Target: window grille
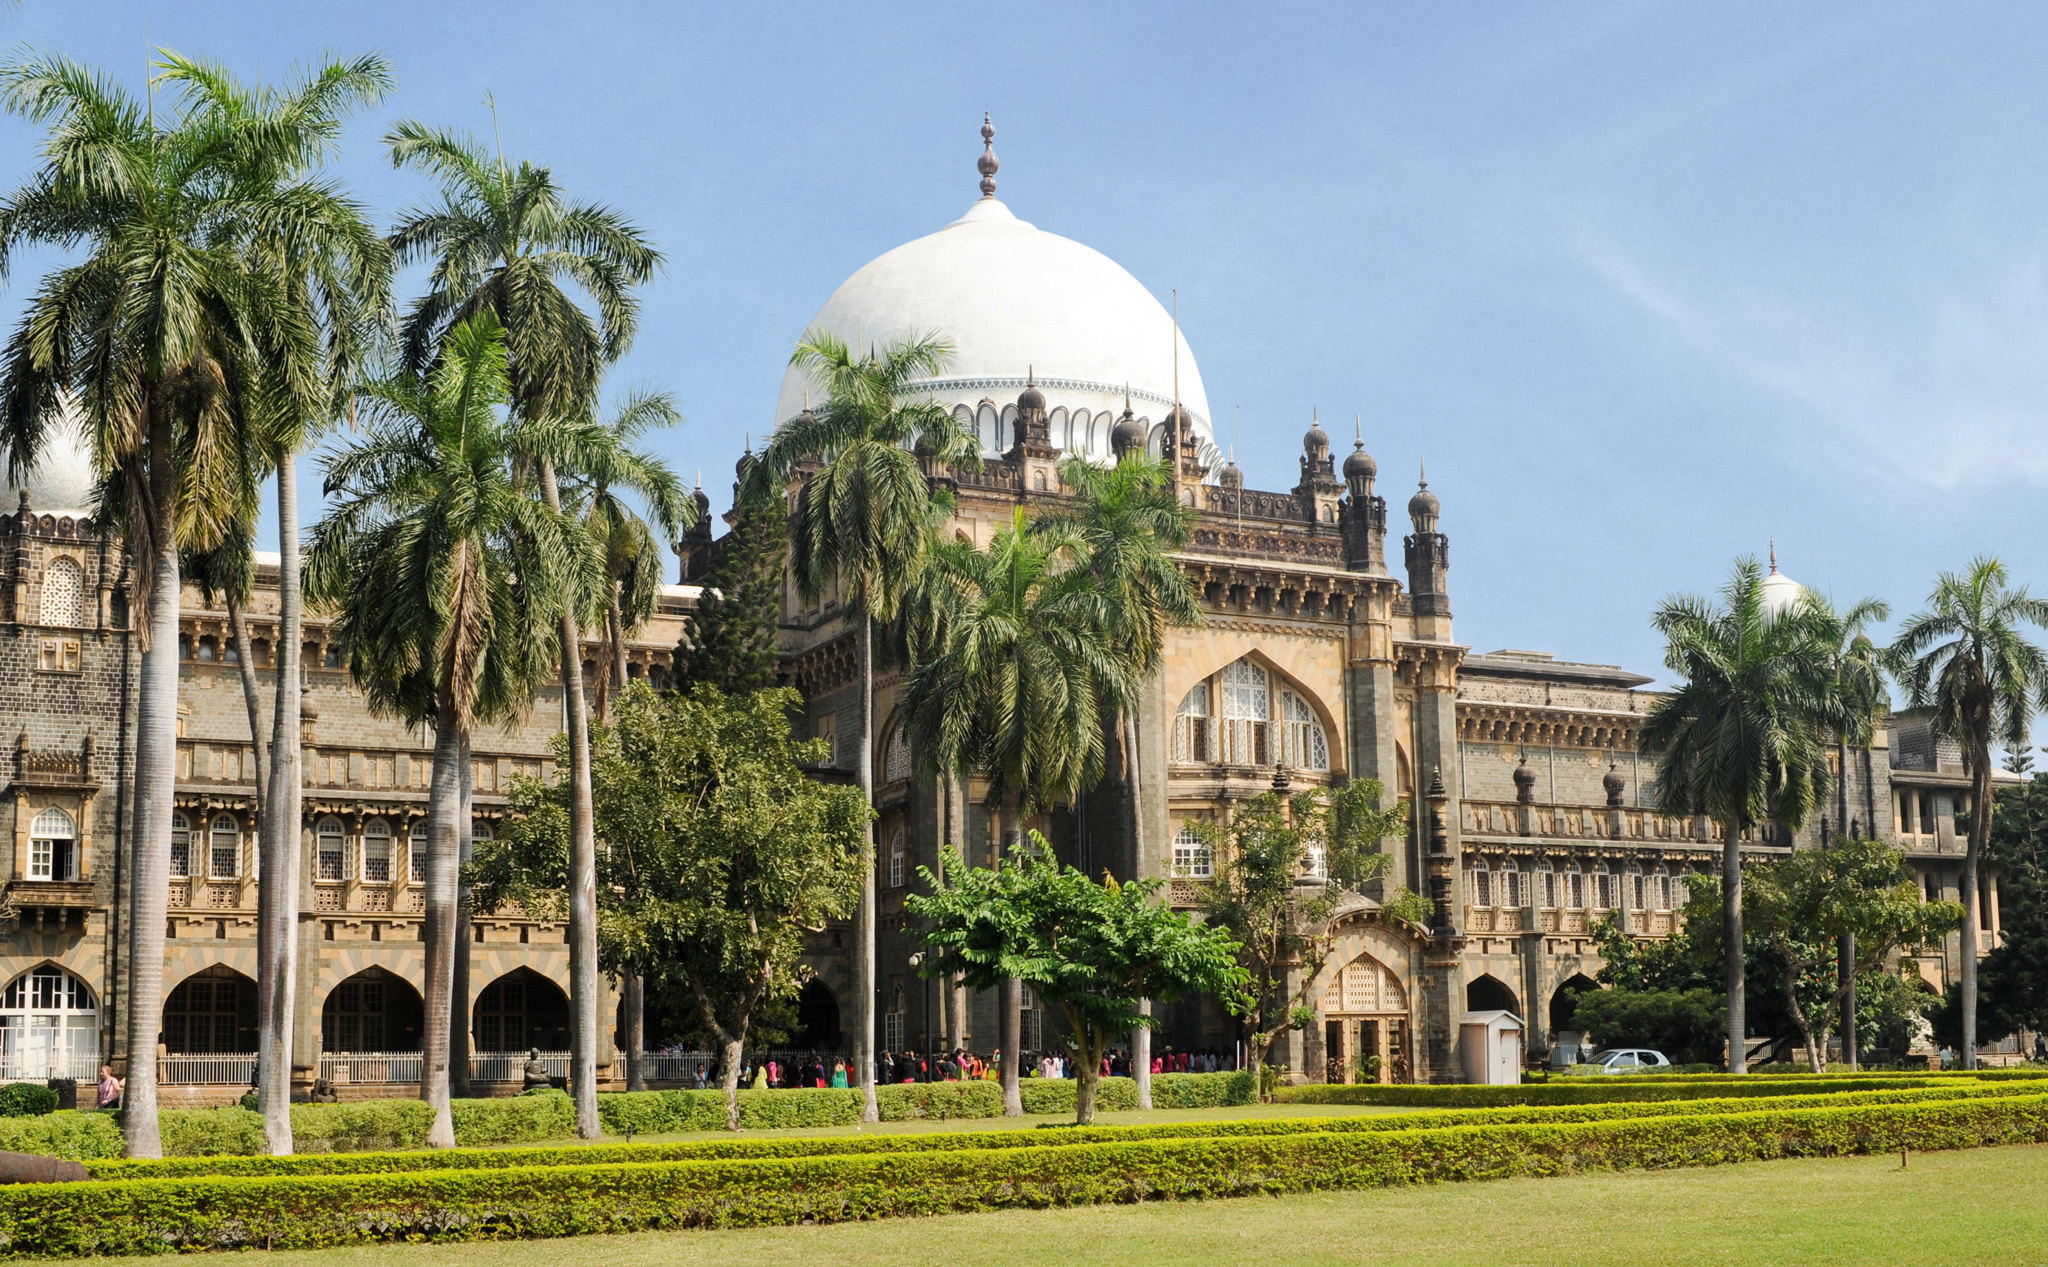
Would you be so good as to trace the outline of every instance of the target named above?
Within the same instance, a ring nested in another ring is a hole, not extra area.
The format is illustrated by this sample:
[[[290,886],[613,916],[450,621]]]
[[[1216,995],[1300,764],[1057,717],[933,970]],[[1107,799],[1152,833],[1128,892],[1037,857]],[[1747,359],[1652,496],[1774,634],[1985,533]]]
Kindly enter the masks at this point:
[[[899,725],[891,735],[885,754],[883,782],[887,783],[907,780],[911,774],[911,753],[905,728]]]
[[[382,820],[372,819],[363,827],[362,880],[372,883],[387,883],[391,877],[391,860],[392,840],[389,827]]]
[[[330,817],[321,820],[316,831],[316,878],[328,881],[340,881],[346,878],[344,829],[339,820]]]
[[[1493,905],[1494,892],[1492,875],[1487,869],[1476,869],[1471,873],[1473,906],[1488,907]]]
[[[1283,759],[1289,765],[1302,770],[1321,772],[1330,769],[1327,736],[1313,710],[1305,700],[1291,690],[1282,693],[1285,724],[1285,749]]]
[[[1576,910],[1584,909],[1586,903],[1585,880],[1584,874],[1575,870],[1564,873],[1567,907]]]
[[[888,869],[888,882],[891,887],[902,887],[906,881],[907,850],[905,834],[899,830],[891,840]]]
[[[210,841],[209,875],[214,878],[233,879],[239,874],[239,858],[241,839],[240,825],[232,815],[221,814],[214,817],[211,824]]]
[[[185,877],[190,875],[190,835],[189,822],[182,812],[173,814],[170,856],[170,875],[174,877]]]
[[[1503,891],[1503,905],[1512,908],[1521,908],[1527,905],[1523,872],[1511,869],[1502,873]]]
[[[47,626],[79,627],[84,625],[84,590],[82,570],[78,562],[68,557],[59,556],[50,560],[44,570],[41,600],[41,623]]]
[[[1209,684],[1205,681],[1194,685],[1182,699],[1175,717],[1172,745],[1172,761],[1188,763],[1208,762],[1214,758],[1211,749],[1211,713]]]
[[[408,823],[404,830],[403,836],[408,857],[410,877],[414,884],[424,884],[427,879],[428,852],[425,831],[416,829],[416,824]]]
[[[1175,877],[1203,879],[1213,878],[1213,851],[1193,826],[1184,824],[1178,831],[1173,840],[1172,872]]]
[[[1269,675],[1262,667],[1247,659],[1240,659],[1225,667],[1222,673],[1223,711],[1223,760],[1230,764],[1260,766],[1272,764],[1268,734],[1271,715],[1271,688]]]

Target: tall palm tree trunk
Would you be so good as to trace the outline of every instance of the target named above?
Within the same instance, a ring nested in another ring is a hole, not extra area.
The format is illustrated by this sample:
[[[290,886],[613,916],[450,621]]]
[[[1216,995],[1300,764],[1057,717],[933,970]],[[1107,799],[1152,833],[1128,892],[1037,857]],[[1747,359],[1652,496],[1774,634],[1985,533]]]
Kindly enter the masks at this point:
[[[146,614],[149,642],[141,657],[137,720],[136,809],[133,841],[129,949],[128,1075],[124,1096],[123,1129],[128,1157],[154,1159],[162,1155],[158,1118],[157,1048],[161,1022],[169,875],[169,843],[174,803],[178,682],[178,640],[181,581],[175,533],[172,427],[153,384],[146,398],[152,456],[149,466],[150,511],[155,521],[153,573]]]
[[[569,924],[571,1004],[571,1051],[568,1082],[576,1107],[577,1137],[594,1140],[602,1137],[596,1089],[599,978],[596,927],[596,857],[588,710],[583,687],[581,667],[582,648],[572,597],[565,594],[560,622],[561,664],[571,765]],[[539,470],[547,507],[559,517],[562,507],[553,462],[542,460]]]
[[[1839,937],[1838,954],[1838,981],[1848,987],[1843,996],[1839,1021],[1846,1064],[1853,1070],[1857,1067],[1855,972],[1855,933],[1846,931]],[[1837,746],[1837,807],[1836,830],[1847,837],[1849,825],[1847,810],[1849,794],[1848,744],[1846,734],[1838,733]]]
[[[260,721],[260,692],[252,657],[246,615],[238,593],[230,588],[225,595],[231,644],[235,651],[250,729],[254,765],[252,784],[255,794],[259,841],[262,835],[265,809],[268,802],[268,787],[265,775],[267,761]]]
[[[1988,838],[1993,816],[1989,730],[1988,724],[1973,726],[1971,741],[1972,808],[1962,880],[1965,917],[1960,932],[1960,982],[1962,994],[1963,1066],[1967,1071],[1978,1068],[1978,957],[1982,916],[1980,884],[1981,855]]]
[[[272,1155],[289,1155],[294,1149],[289,1110],[295,1022],[300,860],[301,614],[300,567],[294,456],[286,445],[277,452],[279,523],[279,616],[274,642],[275,690],[269,774],[259,827],[259,1105],[263,1115],[266,1147]]]
[[[623,979],[626,1078],[629,1092],[646,1090],[643,1057],[645,1046],[645,983],[643,975],[634,970]],[[607,616],[609,641],[613,649],[611,683],[615,692],[623,692],[627,682],[623,637],[623,614],[619,600],[619,587],[615,581],[611,589]],[[606,713],[606,698],[601,694],[598,703],[598,716],[601,721]]]
[[[456,945],[467,933],[458,923],[457,874],[459,863],[458,817],[462,811],[461,765],[465,743],[451,702],[444,700],[437,713],[428,815],[428,872],[426,901],[424,1065],[421,1092],[435,1112],[426,1143],[433,1148],[452,1148],[455,1144],[451,1110],[451,1032],[454,1027],[454,979],[456,971]]]
[[[1722,870],[1722,912],[1726,967],[1728,1055],[1728,1072],[1738,1074],[1746,1073],[1746,1014],[1740,842],[1741,827],[1736,822],[1723,823],[1724,839]]]
[[[463,881],[462,870],[470,861],[473,853],[473,792],[474,768],[469,733],[461,734],[456,755],[458,798],[455,812],[454,881],[454,917],[451,929],[453,966],[450,993],[451,1022],[447,1037],[451,1095],[458,1098],[471,1097],[473,1006],[470,991],[474,917],[469,886]]]
[[[1004,981],[1001,994],[1002,1058],[1000,1073],[1005,1116],[1022,1116],[1020,1078],[1023,1060],[1021,1018],[1023,989],[1021,979],[1009,978]],[[1018,848],[1021,840],[1021,789],[1004,794],[1000,807],[999,832],[1003,857],[1008,857]]]
[[[963,1052],[968,1048],[967,1017],[968,995],[962,975],[950,972],[942,983],[951,1005],[948,1017],[947,1040],[951,1051]],[[965,828],[966,800],[957,772],[949,769],[946,775],[947,812],[950,842],[966,866]]]
[[[853,968],[855,1003],[853,1054],[863,1100],[862,1121],[867,1124],[880,1121],[875,1085],[876,891],[874,826],[871,813],[864,831],[862,891],[855,919],[855,960]],[[872,763],[873,659],[872,620],[864,610],[856,617],[858,652],[858,735],[855,754],[858,784],[865,807],[872,809],[874,796]]]
[[[1119,709],[1116,722],[1126,774],[1128,815],[1132,854],[1132,876],[1142,876],[1145,856],[1143,842],[1144,819],[1136,730],[1126,712]],[[1139,1110],[1152,1109],[1150,1068],[1151,1026],[1139,1025],[1131,1030],[1130,1039],[1132,1075],[1135,1082]],[[1150,1017],[1152,1008],[1151,1000],[1145,999],[1138,1002],[1140,1014]]]

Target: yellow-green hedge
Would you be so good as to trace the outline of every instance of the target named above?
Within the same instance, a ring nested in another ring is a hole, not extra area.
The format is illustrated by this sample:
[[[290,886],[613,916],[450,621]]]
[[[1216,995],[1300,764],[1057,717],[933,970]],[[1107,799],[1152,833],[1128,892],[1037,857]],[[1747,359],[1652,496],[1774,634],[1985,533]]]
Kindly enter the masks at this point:
[[[1506,1086],[1460,1085],[1308,1084],[1278,1088],[1274,1099],[1286,1103],[1408,1106],[1413,1107],[1478,1107],[1684,1100],[1712,1097],[1771,1097],[1808,1092],[1902,1089],[1935,1085],[1928,1076],[1829,1076],[1803,1078],[1788,1076],[1764,1078],[1624,1077],[1577,1078]]]
[[[1953,1148],[2048,1140],[2048,1095],[2013,1095],[1908,1104],[1706,1115],[1667,1115],[1582,1123],[1225,1136],[764,1160],[701,1161],[323,1176],[219,1177],[17,1186],[0,1206],[0,1254],[39,1257],[250,1247],[305,1248],[393,1240],[474,1240],[568,1235],[680,1226],[741,1226],[1159,1199],[1182,1199],[1614,1169],[1718,1164],[1786,1156]]]
[[[298,1104],[290,1107],[295,1150],[309,1153],[361,1152],[424,1147],[433,1116],[430,1106],[418,1099],[388,1099],[329,1104]],[[574,1104],[566,1094],[560,1092],[505,1098],[452,1100],[451,1109],[458,1145],[471,1147],[536,1142],[573,1136]],[[261,1115],[236,1105],[210,1109],[167,1109],[158,1118],[166,1157],[191,1157],[261,1153],[265,1149]]]
[[[282,1158],[244,1156],[137,1161],[111,1160],[88,1163],[94,1177],[109,1179],[211,1175],[364,1174],[427,1170],[650,1163],[671,1161],[785,1158],[846,1154],[984,1150],[1156,1139],[1325,1133],[1365,1133],[1486,1124],[1538,1124],[1687,1115],[1699,1116],[1758,1111],[1754,1100],[1728,1098],[1703,1101],[1457,1110],[1346,1117],[1263,1118],[1148,1125],[1073,1127],[861,1136],[754,1138],[735,1136],[712,1140],[650,1144],[566,1145],[548,1147],[309,1155]],[[1789,1096],[1773,1101],[1772,1109],[1848,1107],[2036,1094],[2031,1087],[1958,1085],[1926,1089]]]
[[[0,1118],[0,1150],[60,1157],[80,1161],[122,1157],[124,1143],[119,1127],[112,1114],[92,1111],[62,1111],[36,1117]]]

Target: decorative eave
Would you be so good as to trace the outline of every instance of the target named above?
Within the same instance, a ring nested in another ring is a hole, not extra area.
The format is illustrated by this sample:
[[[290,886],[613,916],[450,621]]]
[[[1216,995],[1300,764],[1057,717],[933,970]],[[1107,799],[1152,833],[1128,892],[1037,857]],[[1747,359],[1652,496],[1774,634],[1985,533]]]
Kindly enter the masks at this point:
[[[1584,709],[1543,705],[1500,703],[1460,699],[1456,706],[1459,739],[1468,742],[1549,745],[1633,752],[1644,714],[1629,711]]]
[[[1256,612],[1312,620],[1348,620],[1357,605],[1377,595],[1390,597],[1397,587],[1391,579],[1329,567],[1279,564],[1203,554],[1179,554],[1174,557],[1193,583],[1200,588],[1205,605],[1216,611]]]

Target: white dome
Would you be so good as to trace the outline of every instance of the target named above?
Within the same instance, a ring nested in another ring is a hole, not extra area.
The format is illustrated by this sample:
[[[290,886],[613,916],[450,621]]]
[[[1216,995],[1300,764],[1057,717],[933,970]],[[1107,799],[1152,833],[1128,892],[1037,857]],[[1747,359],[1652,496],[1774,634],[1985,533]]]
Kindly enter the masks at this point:
[[[1804,592],[1804,586],[1777,571],[1774,552],[1769,572],[1761,584],[1761,602],[1765,616],[1774,619],[1794,609],[1799,603]]]
[[[985,455],[994,457],[1011,447],[1015,400],[1031,375],[1045,397],[1054,446],[1105,458],[1111,454],[1109,431],[1125,407],[1126,384],[1133,413],[1146,421],[1153,451],[1158,452],[1159,425],[1174,401],[1177,348],[1179,398],[1200,435],[1204,465],[1218,465],[1206,397],[1194,357],[1165,307],[1126,270],[1091,248],[1019,220],[993,195],[977,201],[959,220],[870,261],[835,291],[811,322],[861,348],[909,335],[939,334],[956,349],[943,375],[919,386],[979,426]],[[824,392],[793,366],[783,379],[774,422],[779,426]]]
[[[95,481],[91,451],[76,404],[67,397],[58,416],[47,422],[38,459],[24,481],[8,477],[5,451],[0,449],[0,478],[6,481],[0,488],[0,514],[12,514],[18,507],[25,486],[31,507],[36,513],[83,517],[91,513]]]

